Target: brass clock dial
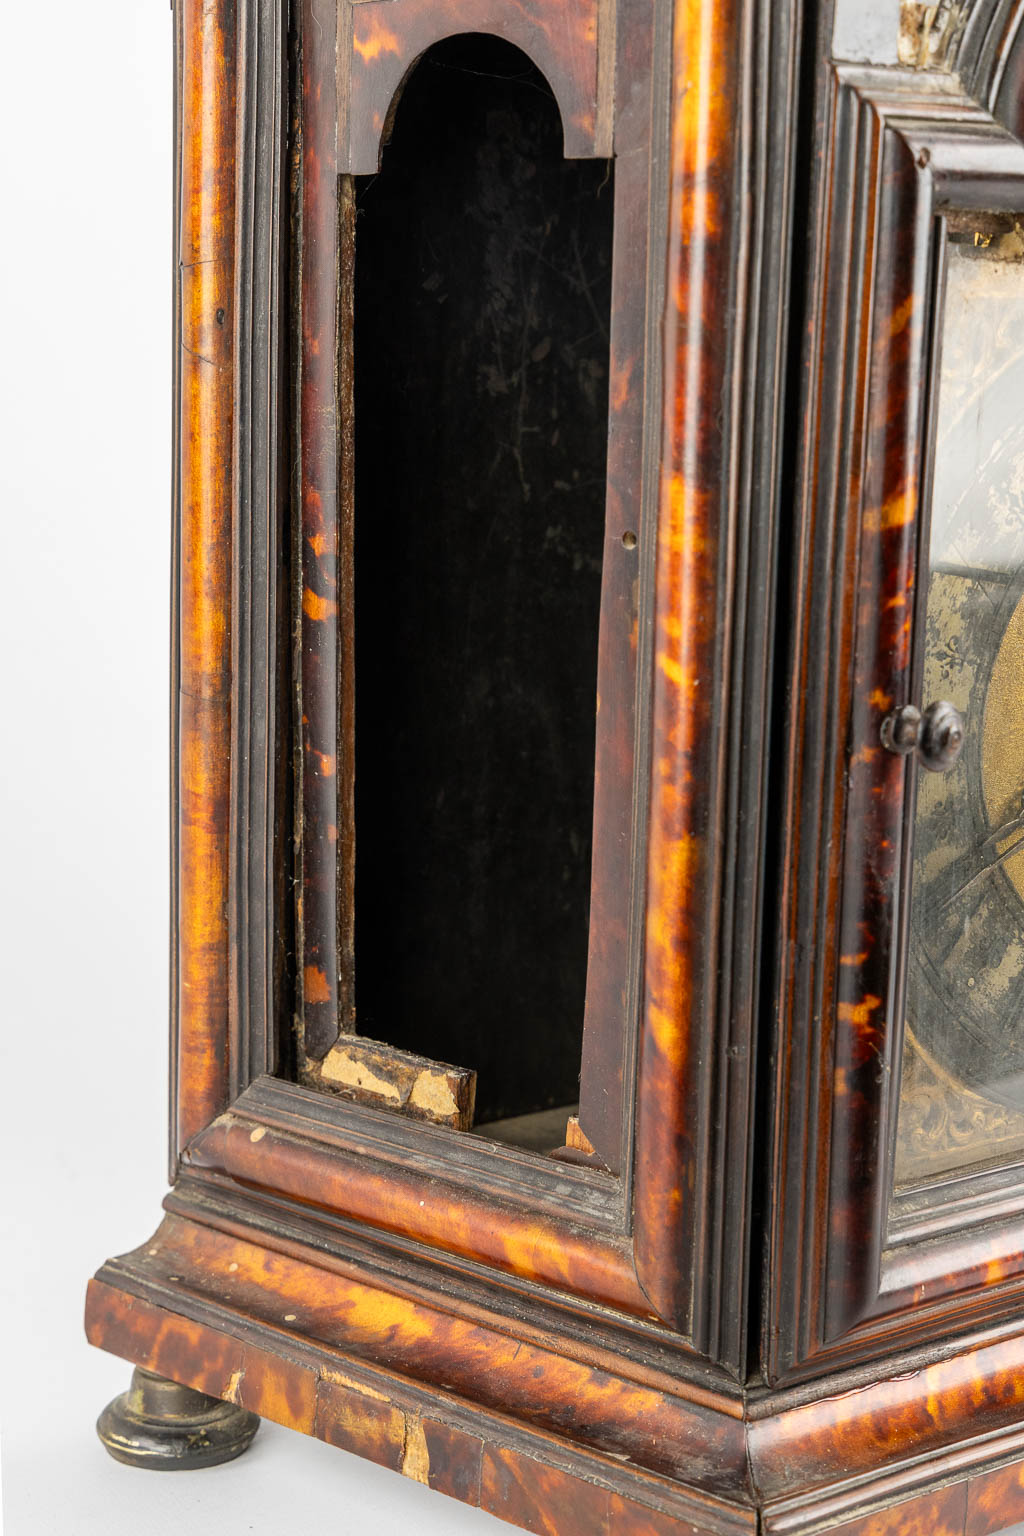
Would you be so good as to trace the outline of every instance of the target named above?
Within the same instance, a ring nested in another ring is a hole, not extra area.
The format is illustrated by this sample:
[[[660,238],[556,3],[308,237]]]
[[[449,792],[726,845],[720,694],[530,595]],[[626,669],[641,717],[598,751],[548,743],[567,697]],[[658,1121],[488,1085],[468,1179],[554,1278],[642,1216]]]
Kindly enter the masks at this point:
[[[955,693],[966,723],[964,750],[955,768],[942,777],[921,774],[916,815],[911,966],[908,989],[908,1022],[923,1046],[966,1085],[983,1090],[1001,1102],[1024,1109],[1024,728],[1024,588],[1019,571],[1010,579],[992,572],[937,569],[932,574],[928,625],[943,626],[947,644],[933,668],[944,676],[946,697]],[[1018,449],[1024,458],[1024,431]]]
[[[964,236],[949,242],[942,342],[942,364],[933,484],[922,698],[950,700],[965,718],[962,756],[947,774],[918,773],[906,1005],[908,1049],[921,1055],[948,1098],[960,1091],[966,1104],[991,1105],[991,1132],[1003,1141],[1008,1125],[1024,1150],[1024,244],[1011,220],[1000,234]],[[985,1138],[985,1113],[973,1115],[981,1133],[963,1160],[977,1161],[994,1155]]]

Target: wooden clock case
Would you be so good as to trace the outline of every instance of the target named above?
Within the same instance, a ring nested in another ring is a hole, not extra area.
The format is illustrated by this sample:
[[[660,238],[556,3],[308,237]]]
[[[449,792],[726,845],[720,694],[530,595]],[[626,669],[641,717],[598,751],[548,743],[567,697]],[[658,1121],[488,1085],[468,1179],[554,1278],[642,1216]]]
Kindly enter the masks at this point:
[[[830,10],[794,0],[465,0],[176,1],[177,149],[174,984],[171,1190],[155,1236],[102,1268],[88,1291],[88,1337],[150,1372],[373,1459],[532,1531],[625,1536],[836,1529],[989,1533],[1024,1518],[1024,1236],[1018,1167],[952,1181],[922,1202],[892,1196],[912,788],[908,764],[879,746],[881,719],[914,690],[916,572],[925,540],[939,232],[951,209],[1024,209],[1024,7],[997,0],[967,10],[904,6],[911,61],[891,69],[833,60]],[[373,174],[395,96],[413,63],[441,38],[491,32],[520,47],[553,88],[570,156],[615,159],[607,526],[601,602],[590,956],[578,1119],[564,1157],[550,1158],[323,1090],[314,1078],[346,1009],[345,737],[351,627],[351,177]]]

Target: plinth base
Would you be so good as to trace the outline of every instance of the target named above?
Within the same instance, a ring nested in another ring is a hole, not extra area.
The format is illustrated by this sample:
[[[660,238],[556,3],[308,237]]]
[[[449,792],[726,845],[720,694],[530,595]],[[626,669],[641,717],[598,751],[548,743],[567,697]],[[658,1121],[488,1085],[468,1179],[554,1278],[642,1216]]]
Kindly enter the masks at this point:
[[[887,1358],[872,1375],[862,1366],[799,1387],[750,1393],[688,1378],[688,1360],[637,1338],[637,1324],[592,1317],[571,1333],[562,1316],[534,1301],[528,1315],[516,1315],[498,1286],[486,1282],[469,1295],[381,1244],[379,1262],[368,1260],[369,1241],[351,1249],[312,1212],[270,1231],[256,1224],[256,1196],[200,1186],[185,1176],[168,1199],[177,1207],[139,1250],[108,1262],[90,1286],[86,1326],[91,1341],[153,1371],[188,1382],[221,1412],[269,1419],[385,1466],[523,1528],[574,1536],[871,1536],[992,1536],[1024,1521],[1024,1326],[956,1341],[956,1350]],[[108,1450],[143,1464],[137,1424],[126,1432],[121,1411],[116,1446],[101,1425]],[[159,1415],[153,1449],[170,1465],[164,1415]],[[245,1434],[220,1459],[245,1447]]]

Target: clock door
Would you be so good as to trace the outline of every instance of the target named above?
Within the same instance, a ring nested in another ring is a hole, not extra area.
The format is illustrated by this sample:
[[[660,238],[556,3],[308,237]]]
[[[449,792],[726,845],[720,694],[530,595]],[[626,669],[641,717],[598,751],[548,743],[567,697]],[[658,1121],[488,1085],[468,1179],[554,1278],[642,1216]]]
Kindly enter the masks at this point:
[[[782,1381],[1019,1311],[1024,1281],[1024,783],[1024,314],[1024,147],[947,76],[837,66],[822,97],[830,163],[819,188],[825,220],[820,264],[812,276],[804,512],[794,561],[796,610],[792,695],[803,702],[787,765],[790,815],[774,1080],[778,1106],[775,1204],[770,1224],[770,1375]]]

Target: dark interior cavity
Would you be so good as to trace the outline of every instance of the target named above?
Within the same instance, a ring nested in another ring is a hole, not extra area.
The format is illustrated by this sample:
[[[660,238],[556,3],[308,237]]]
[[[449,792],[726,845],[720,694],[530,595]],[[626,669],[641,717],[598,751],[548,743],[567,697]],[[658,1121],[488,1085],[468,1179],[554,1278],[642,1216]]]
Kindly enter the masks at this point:
[[[519,50],[492,37],[462,36],[429,49],[404,86],[379,175],[357,179],[355,319],[356,1005],[360,1033],[478,1070],[477,1122],[571,1102],[578,1092],[587,957],[598,635],[606,476],[613,187],[611,162],[564,160],[559,112],[544,77]]]

